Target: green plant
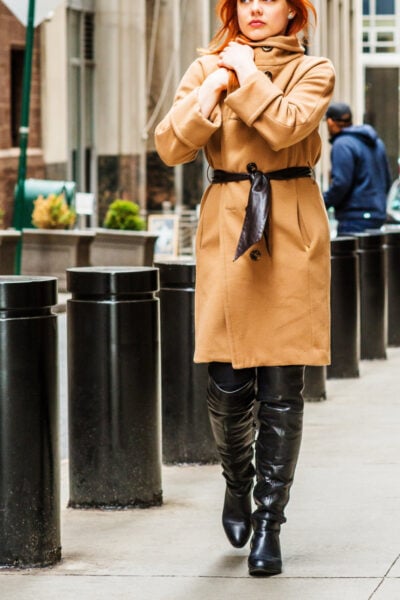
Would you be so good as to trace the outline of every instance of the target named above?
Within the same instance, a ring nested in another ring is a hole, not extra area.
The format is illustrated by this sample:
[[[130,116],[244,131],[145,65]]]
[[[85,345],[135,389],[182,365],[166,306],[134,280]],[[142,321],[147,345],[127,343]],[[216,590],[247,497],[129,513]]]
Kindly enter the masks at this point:
[[[139,216],[139,205],[132,201],[120,199],[115,199],[109,206],[103,222],[104,227],[111,229],[130,230],[144,230],[146,226],[145,220]]]
[[[65,229],[69,228],[75,223],[76,217],[75,211],[69,207],[65,199],[64,194],[58,194],[60,195],[52,194],[45,198],[41,195],[34,200],[34,208],[32,214],[32,222],[35,227],[49,229]]]

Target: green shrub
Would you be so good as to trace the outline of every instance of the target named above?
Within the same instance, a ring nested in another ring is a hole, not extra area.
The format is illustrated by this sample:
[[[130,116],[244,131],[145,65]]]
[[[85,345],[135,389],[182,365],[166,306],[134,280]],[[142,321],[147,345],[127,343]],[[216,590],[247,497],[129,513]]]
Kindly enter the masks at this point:
[[[115,199],[109,206],[103,222],[103,226],[110,229],[131,230],[144,230],[146,226],[145,220],[139,216],[139,205],[129,200]]]

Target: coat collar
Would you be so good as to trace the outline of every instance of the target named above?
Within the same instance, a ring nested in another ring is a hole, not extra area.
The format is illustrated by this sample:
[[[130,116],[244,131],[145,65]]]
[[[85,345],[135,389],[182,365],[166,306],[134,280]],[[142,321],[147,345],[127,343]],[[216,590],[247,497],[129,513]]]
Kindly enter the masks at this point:
[[[274,48],[278,48],[285,51],[290,52],[297,52],[304,53],[304,47],[301,46],[298,39],[295,35],[289,36],[284,36],[284,35],[266,38],[262,40],[256,42],[251,40],[242,34],[239,34],[236,39],[236,41],[249,45],[253,47],[258,47],[269,46]]]
[[[300,56],[304,55],[305,49],[301,46],[297,37],[295,36],[278,36],[267,38],[258,42],[254,42],[242,35],[238,35],[236,39],[237,42],[246,44],[252,46],[255,51],[255,55],[256,63],[271,64],[271,63],[280,64],[284,64]]]

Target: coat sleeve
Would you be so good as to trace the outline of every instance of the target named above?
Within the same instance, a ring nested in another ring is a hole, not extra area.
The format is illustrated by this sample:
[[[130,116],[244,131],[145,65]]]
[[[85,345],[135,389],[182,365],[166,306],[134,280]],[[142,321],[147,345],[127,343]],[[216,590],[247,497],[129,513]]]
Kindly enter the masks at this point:
[[[176,93],[172,107],[155,129],[155,143],[157,151],[163,161],[169,166],[173,166],[193,161],[200,149],[204,147],[209,139],[221,126],[221,111],[218,105],[207,120],[201,112],[198,97],[198,89],[206,77],[201,63],[198,59],[189,68],[183,77]]]
[[[355,173],[355,159],[350,146],[340,139],[334,141],[331,153],[331,176],[330,187],[323,195],[325,205],[327,209],[333,207],[339,207],[347,198],[352,187]]]
[[[250,76],[239,89],[227,96],[225,101],[230,107],[248,126],[256,129],[275,152],[301,141],[317,128],[326,111],[334,88],[335,74],[333,67],[328,59],[321,58],[317,60],[307,61],[301,66],[296,74],[296,81],[288,92],[284,92],[260,71]]]

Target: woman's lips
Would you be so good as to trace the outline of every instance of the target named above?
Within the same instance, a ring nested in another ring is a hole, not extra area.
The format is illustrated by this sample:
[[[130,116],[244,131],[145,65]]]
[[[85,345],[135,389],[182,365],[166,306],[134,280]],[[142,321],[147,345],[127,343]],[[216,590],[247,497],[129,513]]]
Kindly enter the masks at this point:
[[[255,27],[260,27],[264,25],[264,21],[254,20],[250,22],[250,26]]]

